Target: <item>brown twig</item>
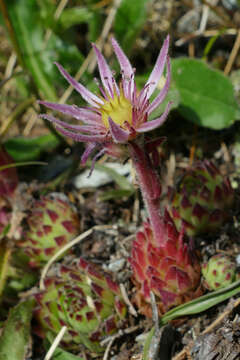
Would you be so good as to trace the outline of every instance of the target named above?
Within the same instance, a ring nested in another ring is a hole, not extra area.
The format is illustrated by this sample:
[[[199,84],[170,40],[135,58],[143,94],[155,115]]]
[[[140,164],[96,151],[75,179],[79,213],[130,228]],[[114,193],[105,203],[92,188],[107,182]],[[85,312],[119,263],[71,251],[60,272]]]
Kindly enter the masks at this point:
[[[224,74],[227,75],[230,73],[231,69],[239,50],[240,46],[240,30],[239,30],[236,38],[230,55],[228,61],[224,70]]]
[[[197,124],[194,124],[194,133],[192,141],[192,144],[190,150],[189,165],[191,166],[194,160],[196,149],[196,140],[198,131],[198,127]]]
[[[185,43],[194,39],[201,36],[206,37],[210,37],[220,35],[236,35],[238,31],[236,30],[238,29],[229,28],[231,29],[221,30],[207,30],[203,32],[201,32],[198,30],[190,34],[180,34],[181,38],[176,41],[175,44],[177,46],[181,46],[185,44]]]
[[[190,41],[192,42],[189,42],[188,49],[188,53],[190,58],[194,58],[195,56],[195,49],[194,42]]]
[[[137,316],[137,312],[133,306],[129,299],[125,288],[123,284],[120,284],[121,295],[122,295],[124,301],[128,307],[129,313],[136,317]]]
[[[99,38],[97,42],[99,49],[101,50],[103,46],[105,39],[106,41],[107,36],[109,33],[115,18],[115,16],[120,5],[122,0],[114,0],[113,5],[110,10],[107,18],[104,24],[103,29]],[[96,57],[94,57],[89,65],[89,69],[90,73],[93,72],[97,63]]]
[[[180,353],[179,353],[175,356],[174,357],[172,360],[191,360],[191,359],[188,347],[190,345],[186,346],[185,347]]]

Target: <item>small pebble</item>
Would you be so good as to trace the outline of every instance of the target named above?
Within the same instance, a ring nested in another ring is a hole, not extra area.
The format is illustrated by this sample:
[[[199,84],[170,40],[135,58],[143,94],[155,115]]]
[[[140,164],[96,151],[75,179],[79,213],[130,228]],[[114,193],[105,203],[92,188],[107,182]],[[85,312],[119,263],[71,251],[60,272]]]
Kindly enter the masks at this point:
[[[95,168],[93,172],[89,178],[89,174],[90,170],[88,169],[79,175],[76,176],[73,180],[73,184],[77,189],[93,187],[97,187],[105,185],[112,182],[113,181],[113,177],[111,177],[107,171],[101,170]],[[108,168],[113,170],[120,175],[124,176],[129,174],[131,170],[131,167],[129,163],[124,164],[112,163],[108,163],[104,164],[104,167]]]
[[[112,262],[108,265],[108,269],[113,272],[117,272],[123,269],[123,268],[125,264],[125,259],[121,258],[122,259],[118,259]]]
[[[236,257],[236,262],[239,267],[240,265],[240,255],[239,253]]]

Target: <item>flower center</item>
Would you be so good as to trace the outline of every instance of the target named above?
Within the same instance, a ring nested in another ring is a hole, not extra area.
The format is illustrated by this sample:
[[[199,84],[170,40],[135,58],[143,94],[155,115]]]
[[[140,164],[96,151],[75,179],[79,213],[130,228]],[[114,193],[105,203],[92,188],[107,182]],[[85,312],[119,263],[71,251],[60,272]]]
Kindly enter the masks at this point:
[[[121,126],[124,128],[124,123],[127,122],[131,125],[132,123],[132,106],[131,102],[127,99],[125,97],[122,92],[121,92],[119,96],[115,94],[113,95],[115,96],[108,101],[105,101],[100,110],[102,114],[102,121],[106,128],[109,128],[109,123],[108,119],[109,117],[113,120],[112,121]]]

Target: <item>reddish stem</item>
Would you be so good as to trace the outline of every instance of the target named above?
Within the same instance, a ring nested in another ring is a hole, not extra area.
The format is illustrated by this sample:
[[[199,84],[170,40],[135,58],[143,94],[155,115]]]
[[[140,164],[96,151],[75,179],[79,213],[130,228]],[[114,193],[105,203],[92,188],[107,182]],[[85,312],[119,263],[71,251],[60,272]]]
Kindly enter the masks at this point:
[[[130,143],[129,146],[130,154],[137,176],[139,185],[145,205],[147,209],[149,218],[154,236],[159,245],[164,242],[163,228],[164,230],[162,215],[161,217],[159,203],[161,192],[161,187],[158,175],[153,167],[151,160],[148,153],[142,149],[135,143]]]

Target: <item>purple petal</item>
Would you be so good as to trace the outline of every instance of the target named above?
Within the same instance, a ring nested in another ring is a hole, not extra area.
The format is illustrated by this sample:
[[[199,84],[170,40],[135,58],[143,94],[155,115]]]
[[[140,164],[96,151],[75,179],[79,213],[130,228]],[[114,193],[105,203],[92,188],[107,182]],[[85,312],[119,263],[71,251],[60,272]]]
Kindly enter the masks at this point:
[[[61,65],[55,62],[56,65],[63,76],[69,83],[70,85],[74,87],[74,89],[80,93],[84,100],[85,100],[90,104],[96,107],[99,104],[103,104],[103,101],[98,97],[91,92],[81,84],[79,83],[72,77],[67,72]]]
[[[62,128],[63,127],[56,126],[56,130],[63,134],[63,135],[71,138],[75,141],[82,142],[102,142],[107,140],[106,137],[106,135],[88,135],[78,134],[67,130]]]
[[[102,83],[104,87],[108,92],[111,97],[113,98],[114,94],[115,89],[116,90],[118,95],[119,95],[119,90],[117,85],[113,77],[113,75],[105,59],[95,44],[92,44],[93,47],[97,57],[98,66],[101,79]]]
[[[81,164],[84,165],[85,165],[88,158],[95,148],[96,147],[96,143],[91,143],[87,144],[87,145],[83,154],[81,158]]]
[[[40,118],[43,118],[49,121],[59,125],[64,128],[77,131],[89,132],[95,134],[100,133],[98,132],[106,130],[104,127],[95,125],[94,126],[82,125],[78,125],[70,124],[66,122],[60,120],[51,115],[46,114],[42,114],[41,113]]]
[[[113,48],[117,58],[120,65],[121,70],[124,75],[130,79],[134,75],[134,71],[127,57],[119,45],[117,41],[113,38],[111,40]]]
[[[92,161],[90,172],[89,171],[88,177],[90,177],[94,169],[95,165],[96,162],[98,158],[102,156],[105,152],[105,149],[101,149],[94,157]]]
[[[123,75],[122,74],[123,81],[122,83],[125,97],[132,101],[133,94],[134,90],[134,71],[127,57],[123,51],[122,50],[117,41],[113,38],[111,39],[113,48],[117,58],[120,65],[121,71]]]
[[[172,102],[169,102],[167,105],[165,110],[163,114],[158,118],[151,121],[145,123],[140,126],[136,131],[140,133],[150,131],[155,129],[162,125],[163,123],[166,119],[168,115]]]
[[[38,103],[48,108],[62,113],[73,117],[78,120],[91,123],[92,122],[96,123],[101,122],[101,116],[92,111],[88,109],[82,108],[77,107],[76,105],[58,104],[45,101],[38,101]]]
[[[170,86],[171,76],[171,71],[170,60],[168,56],[167,61],[167,77],[164,86],[158,95],[149,106],[146,111],[150,114],[164,99],[167,94],[168,91]]]
[[[169,34],[165,40],[160,52],[155,65],[151,73],[147,82],[149,85],[147,94],[149,98],[155,89],[160,78],[163,72],[167,57],[169,45],[169,41],[170,39]]]
[[[128,140],[129,134],[130,133],[124,130],[109,117],[108,122],[109,120],[109,126],[112,137],[114,141],[114,142],[119,143],[124,143]]]

